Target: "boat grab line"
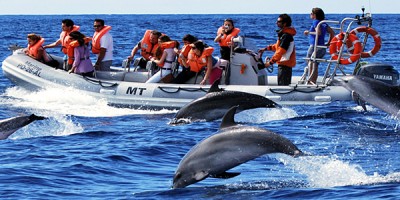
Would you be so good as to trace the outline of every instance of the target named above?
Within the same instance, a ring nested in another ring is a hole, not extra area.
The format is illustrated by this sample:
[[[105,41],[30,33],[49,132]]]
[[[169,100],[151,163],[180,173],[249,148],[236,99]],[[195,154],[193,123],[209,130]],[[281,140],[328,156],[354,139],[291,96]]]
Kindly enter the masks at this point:
[[[294,88],[286,92],[278,92],[276,91],[280,89],[275,90],[271,88],[269,89],[272,93],[277,94],[289,94],[289,93],[297,91],[297,92],[306,93],[311,93],[321,91],[323,88],[322,87],[320,88],[317,87],[316,89],[309,91],[301,90],[297,89],[297,85],[293,87]]]
[[[118,83],[110,83],[108,82],[106,83],[111,85],[103,85],[103,82],[99,80],[92,79],[86,76],[83,76],[84,79],[90,83],[95,84],[97,84],[101,86],[102,87],[109,88],[114,87],[118,85]]]
[[[177,87],[179,88],[171,87],[163,87],[159,86],[158,88],[162,91],[168,93],[176,93],[180,91],[181,90],[190,92],[194,92],[201,91],[206,92],[209,90],[204,90],[206,89],[199,87],[201,88],[185,88]],[[174,91],[168,91],[165,89],[177,89]]]

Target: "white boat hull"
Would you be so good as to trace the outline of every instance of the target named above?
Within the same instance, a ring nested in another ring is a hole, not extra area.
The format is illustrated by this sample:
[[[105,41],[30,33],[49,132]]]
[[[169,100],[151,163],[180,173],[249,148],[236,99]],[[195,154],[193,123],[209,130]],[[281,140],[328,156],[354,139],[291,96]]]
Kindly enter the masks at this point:
[[[209,89],[210,85],[188,84],[143,83],[144,72],[125,72],[121,70],[118,72],[107,72],[107,76],[112,77],[118,77],[114,79],[86,78],[76,74],[70,74],[63,70],[55,69],[33,59],[23,54],[14,52],[13,54],[5,59],[2,64],[3,74],[11,80],[14,84],[33,90],[51,87],[72,87],[94,97],[101,99],[106,99],[109,104],[114,105],[127,107],[158,108],[180,108],[189,102],[204,95]],[[248,82],[242,83],[244,79],[238,79],[234,69],[240,67],[241,63],[232,59],[231,68],[231,85],[225,85],[223,84],[219,87],[228,90],[239,91],[261,95],[266,97],[282,105],[317,104],[323,104],[335,101],[346,101],[351,100],[351,95],[349,91],[343,87],[339,86],[311,85],[305,85],[293,84],[289,86],[281,86],[273,85],[276,81],[276,77],[260,77],[266,79],[266,81],[272,85],[257,85],[257,75],[245,78],[253,85],[248,85]],[[295,83],[300,77],[293,77]],[[247,72],[251,76],[252,69]],[[102,71],[98,76],[105,75]],[[127,80],[131,75],[133,80]],[[246,77],[246,73],[239,76]],[[135,78],[141,82],[134,82]]]

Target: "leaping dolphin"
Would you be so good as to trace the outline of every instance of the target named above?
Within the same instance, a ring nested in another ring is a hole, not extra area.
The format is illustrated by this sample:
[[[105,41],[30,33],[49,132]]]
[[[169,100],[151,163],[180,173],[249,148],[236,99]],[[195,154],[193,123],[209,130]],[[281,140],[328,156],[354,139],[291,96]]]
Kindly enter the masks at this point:
[[[304,154],[293,143],[284,137],[268,130],[256,127],[237,125],[234,121],[234,116],[237,106],[230,109],[225,115],[220,126],[220,130],[215,134],[203,140],[192,148],[183,158],[180,162],[173,178],[173,188],[182,188],[194,183],[198,182],[210,176],[217,178],[230,178],[238,175],[241,173],[231,173],[226,171],[230,169],[265,154],[272,153],[284,153],[293,156],[299,156]]]
[[[188,123],[201,120],[210,121],[222,118],[224,115],[231,107],[239,105],[238,112],[249,109],[264,107],[265,108],[273,108],[280,107],[278,104],[267,98],[259,95],[244,92],[234,91],[228,91],[222,90],[218,87],[218,83],[214,83],[206,95],[195,100],[186,105],[179,110],[169,124],[177,124]]]
[[[5,119],[0,121],[0,140],[6,139],[12,134],[19,129],[29,124],[34,121],[38,120],[42,120],[46,118],[45,117],[33,115],[29,115],[16,117]]]
[[[359,76],[345,76],[334,80],[333,84],[337,85],[341,85],[353,93],[358,99],[354,99],[357,101],[361,100],[379,108],[384,111],[400,119],[400,86],[393,86],[378,80],[369,77],[363,76],[357,75]]]

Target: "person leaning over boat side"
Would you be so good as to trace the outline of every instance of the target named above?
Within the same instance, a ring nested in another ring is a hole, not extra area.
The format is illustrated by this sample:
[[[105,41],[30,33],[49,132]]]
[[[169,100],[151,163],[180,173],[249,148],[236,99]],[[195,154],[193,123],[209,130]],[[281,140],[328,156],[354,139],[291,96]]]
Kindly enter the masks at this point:
[[[155,56],[158,45],[158,40],[162,33],[156,30],[146,30],[146,31],[142,39],[136,44],[132,50],[130,55],[127,58],[128,60],[132,60],[137,52],[138,51],[140,50],[140,53],[142,57],[139,62],[138,65],[141,69],[146,69],[146,63],[152,59],[150,58]]]
[[[324,11],[320,8],[317,7],[313,8],[310,14],[310,18],[312,19],[312,24],[309,30],[304,30],[304,35],[308,35],[309,37],[309,46],[310,44],[307,54],[306,58],[311,58],[312,55],[314,51],[314,47],[316,38],[316,28],[320,21],[325,20],[325,16]],[[320,24],[320,28],[318,36],[318,42],[317,46],[328,46],[330,45],[330,42],[333,38],[335,34],[333,30],[329,26],[328,24],[324,23]],[[307,61],[309,76],[309,83],[314,84],[317,82],[318,74],[318,62],[312,63],[314,62]],[[326,53],[326,48],[319,48],[317,47],[316,52],[316,57],[314,58],[323,58],[323,57]],[[325,36],[327,32],[330,34],[327,44],[325,45]]]
[[[201,72],[205,68],[206,72],[200,84],[205,85],[208,79],[210,84],[212,84],[220,79],[222,75],[223,69],[222,67],[227,65],[227,61],[223,59],[215,58],[212,55],[214,48],[206,45],[201,41],[199,40],[190,45],[192,50],[189,53],[187,61],[187,65],[189,65],[191,70],[197,73]]]
[[[238,36],[240,29],[235,27],[234,28],[234,23],[232,19],[229,18],[224,20],[223,26],[222,26],[218,29],[216,39],[215,37],[214,41],[219,43],[220,47],[221,58],[229,61],[230,60],[231,46],[231,39],[234,37]]]
[[[93,26],[95,31],[92,40],[92,52],[97,55],[97,59],[94,66],[96,70],[103,71],[108,71],[112,70],[110,68],[112,64],[113,58],[113,40],[112,35],[108,32],[111,30],[111,26],[103,25],[105,24],[104,20],[100,19],[96,19],[94,20],[94,24]]]
[[[178,61],[181,66],[182,66],[182,71],[172,80],[172,84],[173,83],[181,84],[186,82],[193,77],[195,77],[196,73],[196,72],[191,70],[189,65],[187,63],[188,56],[191,49],[190,43],[191,44],[192,44],[198,40],[195,36],[188,34],[184,36],[182,40],[184,45],[183,45],[182,49],[178,50],[177,49],[175,50],[178,56]]]
[[[85,76],[93,77],[94,68],[92,63],[90,59],[90,50],[88,46],[88,44],[85,40],[86,36],[81,33],[77,31],[74,31],[69,34],[71,40],[70,47],[73,51],[74,52],[73,57],[73,62],[72,67],[69,71],[69,73],[74,73],[79,74]]]
[[[50,60],[42,45],[44,42],[44,38],[36,34],[32,33],[27,35],[28,46],[24,51],[27,55],[43,63],[49,62]]]
[[[172,64],[175,60],[176,56],[176,53],[174,49],[177,45],[177,41],[172,41],[167,35],[163,35],[159,37],[158,42],[158,49],[156,54],[155,57],[151,57],[149,61],[155,62],[158,67],[160,67],[160,70],[156,73],[149,79],[145,82],[148,83],[155,83],[159,82],[165,77],[172,73]]]
[[[73,32],[74,31],[79,31],[80,27],[76,25],[74,25],[74,22],[70,19],[63,19],[61,25],[62,31],[58,40],[48,45],[46,45],[42,48],[45,48],[43,49],[57,47],[55,46],[61,45],[61,50],[65,55],[63,59],[64,60],[64,64],[63,66],[64,70],[68,70],[71,68],[70,67],[67,62],[68,58],[67,54],[67,50],[70,42],[69,37],[69,33]]]
[[[296,64],[296,57],[294,41],[294,37],[296,33],[295,27],[291,27],[292,20],[289,15],[285,14],[280,14],[276,22],[277,27],[280,29],[275,32],[277,32],[278,38],[277,42],[259,50],[259,54],[267,50],[275,52],[271,59],[265,63],[265,67],[269,67],[275,63],[279,64],[278,65],[278,85],[288,85],[291,83],[292,73],[292,69]]]

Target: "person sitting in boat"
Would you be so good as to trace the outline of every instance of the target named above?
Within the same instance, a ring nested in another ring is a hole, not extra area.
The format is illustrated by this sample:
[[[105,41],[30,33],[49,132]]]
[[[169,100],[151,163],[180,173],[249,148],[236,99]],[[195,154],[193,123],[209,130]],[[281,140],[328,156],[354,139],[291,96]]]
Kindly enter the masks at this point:
[[[267,50],[275,52],[271,59],[265,63],[265,67],[267,68],[271,66],[275,63],[279,64],[278,65],[278,85],[287,85],[291,84],[292,74],[292,69],[296,64],[296,57],[294,41],[294,36],[296,35],[296,31],[294,27],[291,27],[292,21],[290,16],[286,14],[280,14],[277,20],[275,25],[280,29],[276,31],[278,38],[277,42],[259,50],[259,53],[262,53]]]
[[[172,41],[167,35],[163,35],[159,37],[158,42],[158,49],[156,53],[155,57],[149,57],[150,61],[154,62],[161,69],[156,73],[151,77],[151,78],[146,81],[146,83],[155,83],[159,82],[164,78],[171,74],[172,70],[172,64],[175,60],[176,56],[176,53],[174,49],[177,45],[177,41]]]
[[[64,60],[64,64],[63,66],[64,70],[69,70],[69,66],[67,64],[68,57],[67,54],[67,50],[69,46],[70,41],[69,38],[69,33],[73,32],[74,31],[79,31],[80,27],[76,25],[74,25],[74,22],[70,19],[63,19],[61,25],[62,31],[58,40],[53,43],[44,46],[43,48],[52,48],[61,45],[61,50],[65,55],[63,59]]]
[[[229,61],[230,60],[231,46],[231,39],[234,37],[238,36],[240,29],[235,27],[234,28],[234,23],[232,19],[229,18],[224,20],[223,26],[222,26],[218,29],[216,39],[215,37],[214,41],[219,43],[220,47],[221,58]]]
[[[321,8],[315,7],[317,8],[313,8],[310,14],[310,18],[312,19],[312,24],[309,30],[304,30],[304,35],[308,35],[309,37],[309,46],[310,44],[307,54],[306,58],[311,58],[311,57],[314,52],[314,48],[316,37],[316,31],[317,25],[321,22],[319,21],[325,20],[325,16],[324,12]],[[330,27],[328,24],[324,23],[319,26],[320,27],[318,37],[318,42],[317,46],[328,46],[335,35],[334,31]],[[318,62],[313,62],[307,61],[308,65],[309,79],[309,83],[312,84],[316,84],[317,79],[318,75]],[[317,47],[316,50],[315,55],[316,53],[315,58],[323,58],[323,57],[326,53],[326,48]],[[325,36],[327,32],[330,34],[327,44],[325,45]]]
[[[94,66],[96,70],[103,71],[108,71],[112,70],[110,68],[112,64],[113,58],[113,38],[109,31],[111,30],[111,26],[105,25],[105,21],[102,19],[96,19],[94,20],[94,24],[93,26],[95,30],[92,40],[92,52],[97,55],[97,59]]]
[[[138,50],[141,50],[140,55],[141,53],[142,58],[139,59],[139,63],[136,65],[138,66],[142,69],[146,69],[146,65],[149,60],[150,62],[150,58],[155,56],[156,51],[158,46],[158,40],[162,33],[156,30],[147,30],[144,35],[143,37],[132,50],[130,56],[126,57],[130,62],[134,57]]]
[[[191,49],[190,43],[191,44],[192,44],[198,40],[196,37],[190,34],[188,34],[184,36],[182,40],[184,45],[183,45],[182,49],[178,50],[176,50],[177,55],[179,55],[178,57],[178,61],[181,66],[182,66],[182,71],[172,80],[172,84],[173,83],[181,84],[186,82],[193,77],[195,77],[196,73],[195,71],[190,70],[190,66],[186,64],[189,53]]]
[[[79,74],[85,76],[93,77],[94,68],[92,63],[90,59],[90,50],[88,46],[88,42],[86,41],[85,40],[86,36],[81,33],[77,31],[74,31],[69,34],[71,42],[69,47],[73,52],[73,62],[72,67],[69,71],[69,73],[74,73]]]
[[[222,76],[223,68],[227,66],[228,61],[224,60],[225,59],[214,58],[212,55],[214,48],[208,46],[200,40],[199,40],[190,45],[192,50],[189,53],[188,58],[186,62],[186,66],[188,65],[193,72],[199,73],[205,68],[206,72],[200,84],[205,85],[209,79],[209,84],[212,84],[216,81],[220,80],[221,76]]]
[[[42,46],[45,40],[40,36],[36,34],[32,33],[27,35],[28,46],[24,51],[27,55],[43,63],[46,63],[50,61],[50,59]]]

